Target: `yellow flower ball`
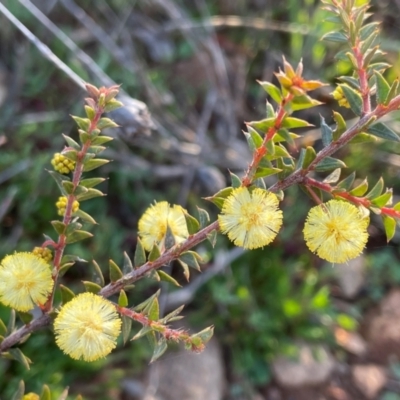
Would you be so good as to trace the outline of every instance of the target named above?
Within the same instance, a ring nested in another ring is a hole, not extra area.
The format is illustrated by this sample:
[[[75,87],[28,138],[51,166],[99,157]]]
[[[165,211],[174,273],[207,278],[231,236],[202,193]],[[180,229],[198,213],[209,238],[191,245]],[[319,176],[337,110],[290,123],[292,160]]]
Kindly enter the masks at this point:
[[[218,217],[219,224],[222,232],[228,235],[229,239],[236,245],[248,249],[254,249],[268,245],[274,240],[282,225],[283,216],[282,211],[278,208],[279,201],[276,195],[263,189],[257,188],[251,191],[245,187],[241,187],[233,190],[224,203],[221,214]]]
[[[331,93],[334,99],[337,100],[339,105],[343,107],[350,108],[350,105],[347,99],[344,94],[344,92],[342,86],[337,86],[335,90]]]
[[[358,208],[352,204],[344,201],[336,200],[331,200],[326,203],[313,207],[310,211],[307,217],[303,232],[306,243],[310,250],[315,253],[321,258],[333,263],[343,263],[360,255],[366,244],[368,239],[367,228],[369,224],[369,218],[362,214]]]
[[[50,266],[45,260],[31,253],[25,252],[20,252],[5,257],[0,264],[0,301],[4,304],[22,312],[28,311],[34,308],[35,305],[41,305],[45,303],[52,290],[54,285]]]
[[[142,241],[143,247],[150,252],[154,245],[155,244],[163,248],[165,244],[165,238],[168,226],[175,240],[175,243],[182,243],[189,235],[184,214],[184,209],[178,205],[169,206],[168,202],[163,201],[163,202],[156,203],[147,209],[139,221],[139,235]]]
[[[106,356],[116,347],[118,335],[120,334],[122,322],[116,311],[115,307],[111,302],[100,296],[88,292],[79,295],[63,306],[54,323],[54,327],[56,338],[56,342],[62,351],[74,359],[78,360],[82,359],[89,362]]]

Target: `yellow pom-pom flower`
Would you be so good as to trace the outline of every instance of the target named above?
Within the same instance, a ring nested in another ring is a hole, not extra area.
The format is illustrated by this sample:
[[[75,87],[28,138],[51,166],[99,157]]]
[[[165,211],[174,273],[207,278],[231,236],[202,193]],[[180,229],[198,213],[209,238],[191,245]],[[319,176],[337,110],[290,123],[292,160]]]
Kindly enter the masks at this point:
[[[334,99],[337,100],[339,105],[343,107],[350,108],[350,105],[347,99],[344,94],[342,87],[343,86],[337,86],[335,90],[331,93]]]
[[[163,202],[156,203],[147,209],[139,221],[139,235],[142,241],[143,247],[150,252],[154,245],[155,244],[163,248],[168,226],[175,240],[175,243],[182,243],[189,235],[184,214],[184,209],[178,205],[169,206],[168,202],[163,201]]]
[[[49,263],[52,261],[53,257],[52,253],[50,249],[46,247],[45,248],[39,247],[35,247],[32,252],[35,255],[41,258],[48,263]]]
[[[233,190],[224,203],[221,214],[218,217],[219,224],[222,232],[228,235],[229,239],[236,245],[249,249],[254,249],[265,246],[272,242],[275,238],[281,227],[283,218],[282,211],[278,209],[279,201],[276,195],[263,189],[257,188],[251,191],[245,187],[241,187]]]
[[[313,207],[308,214],[303,232],[306,243],[310,250],[315,253],[321,258],[333,263],[343,263],[360,255],[366,244],[368,239],[367,228],[369,224],[369,218],[362,214],[358,208],[352,204],[344,201],[336,200],[331,200],[326,203]]]
[[[75,162],[71,160],[59,153],[55,153],[51,162],[54,168],[54,170],[62,174],[67,174],[71,172],[75,169]]]
[[[64,216],[66,210],[67,202],[67,197],[65,196],[60,196],[57,202],[56,203],[57,211],[58,215],[63,216]],[[76,200],[74,200],[72,206],[72,213],[78,211],[79,207],[79,202]]]
[[[122,322],[117,313],[115,307],[111,302],[100,296],[88,292],[79,295],[63,306],[54,323],[54,328],[56,336],[56,342],[62,351],[72,358],[77,360],[82,359],[89,362],[107,356],[116,346],[116,342],[121,330],[121,326]]]
[[[41,305],[45,303],[53,288],[53,281],[50,266],[46,261],[32,253],[24,252],[19,252],[5,257],[0,264],[0,301],[4,304],[13,308],[18,311],[25,312],[33,309],[35,305]]]

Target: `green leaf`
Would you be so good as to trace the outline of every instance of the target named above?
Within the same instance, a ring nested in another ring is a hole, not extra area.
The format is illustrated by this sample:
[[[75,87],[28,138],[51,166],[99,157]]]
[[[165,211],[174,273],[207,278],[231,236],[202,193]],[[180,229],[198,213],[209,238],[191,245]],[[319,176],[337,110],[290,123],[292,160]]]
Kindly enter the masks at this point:
[[[144,310],[149,308],[149,304],[151,304],[154,299],[159,297],[160,293],[160,289],[158,289],[157,292],[147,299],[138,305],[133,308],[134,311],[139,312],[144,312]]]
[[[91,153],[95,154],[96,156],[102,152],[106,149],[106,147],[97,145],[93,145],[89,147],[88,151]]]
[[[157,321],[159,318],[159,304],[158,299],[156,296],[149,304],[145,309],[144,312],[145,313],[147,314],[149,319],[153,321]]]
[[[167,349],[167,343],[164,337],[161,337],[157,343],[154,349],[152,357],[150,361],[150,364],[157,360],[159,358],[164,354]]]
[[[145,250],[139,237],[137,239],[137,243],[134,258],[134,266],[137,267],[141,266],[141,265],[145,264],[146,260],[146,257]]]
[[[128,340],[129,337],[131,332],[132,323],[132,319],[124,315],[121,316],[122,322],[122,330],[121,328],[122,334],[123,344],[125,345]]]
[[[280,104],[282,100],[282,95],[281,91],[278,87],[267,81],[257,81],[263,88],[271,97],[276,103]]]
[[[104,196],[104,193],[99,190],[92,188],[88,188],[88,190],[84,193],[80,194],[76,196],[76,199],[80,202],[91,199],[96,197],[100,197]]]
[[[69,223],[66,228],[65,234],[67,237],[72,233],[78,230],[82,227],[82,224],[80,223],[76,220],[73,220],[75,221]]]
[[[123,103],[115,99],[111,99],[113,100],[108,101],[104,109],[105,112],[107,113],[112,111],[121,107],[123,107]]]
[[[17,391],[13,394],[13,396],[11,400],[22,400],[25,393],[25,386],[24,381],[21,380],[19,383]],[[29,364],[27,368],[29,371]]]
[[[333,117],[336,123],[336,127],[334,131],[332,132],[333,136],[333,140],[335,140],[339,139],[341,135],[345,132],[347,128],[346,123],[344,119],[340,113],[334,111],[333,113]]]
[[[364,179],[361,184],[356,187],[357,188],[352,189],[349,193],[354,196],[359,197],[363,196],[367,191],[368,189],[368,183],[367,179]]]
[[[384,124],[380,122],[378,122],[373,125],[368,127],[366,131],[371,134],[380,138],[397,142],[400,141],[398,135]]]
[[[239,188],[241,185],[241,179],[235,174],[230,171],[229,171],[231,179],[233,189],[234,188]]]
[[[130,258],[127,253],[128,252],[124,252],[123,255],[124,261],[122,270],[124,275],[128,274],[133,271],[133,267],[132,262]]]
[[[322,40],[334,42],[344,43],[348,42],[348,38],[344,33],[336,31],[332,31],[324,35],[321,39]]]
[[[282,169],[276,168],[258,168],[256,174],[255,172],[254,178],[262,178],[276,174],[282,171]]]
[[[202,229],[208,225],[210,221],[210,219],[209,215],[207,211],[201,208],[197,207],[198,215],[199,216],[200,228]]]
[[[76,162],[78,157],[78,152],[74,149],[70,150],[64,150],[62,153],[62,155],[72,161]]]
[[[281,126],[282,128],[286,128],[293,129],[291,128],[310,127],[314,125],[310,124],[305,120],[300,119],[292,117],[286,117],[282,122]]]
[[[109,262],[109,266],[110,280],[111,282],[115,282],[122,278],[123,276],[123,274],[121,270],[118,266],[114,261],[110,259]]]
[[[189,235],[192,235],[198,232],[200,228],[200,225],[196,218],[195,218],[189,214],[186,210],[183,210]]]
[[[56,220],[52,221],[51,222],[51,223],[54,229],[58,235],[63,235],[66,229],[66,224],[63,223],[63,222]]]
[[[104,159],[91,159],[87,161],[85,161],[83,171],[86,172],[93,170],[102,166],[110,162],[110,160]]]
[[[200,339],[202,345],[203,344],[204,345],[208,343],[208,342],[212,337],[214,333],[214,326],[210,326],[199,332],[190,336],[191,340],[196,339],[196,338]]]
[[[77,209],[79,210],[75,211],[73,215],[76,217],[78,217],[83,220],[82,221],[93,224],[97,224],[97,223],[94,218],[82,210],[81,209]]]
[[[156,272],[158,275],[161,281],[164,281],[172,284],[178,287],[181,287],[181,285],[172,277],[163,271],[161,270],[157,270]]]
[[[188,251],[184,253],[183,253],[179,256],[179,260],[182,261],[189,266],[199,271],[201,271],[201,269],[198,263],[200,261],[201,263],[202,259],[201,258],[196,252],[192,251]]]
[[[376,197],[380,196],[384,188],[384,181],[382,177],[377,181],[377,182],[373,188],[371,190],[366,196],[366,198],[370,199],[374,199]]]
[[[372,205],[373,205],[380,208],[391,204],[392,202],[393,195],[392,190],[388,190],[388,191],[380,196],[375,198],[371,200]]]
[[[233,189],[232,187],[229,187],[222,189],[212,196],[210,197],[206,197],[203,199],[211,202],[215,204],[218,208],[222,209],[224,201],[231,193]]]
[[[380,22],[373,22],[363,26],[360,30],[359,34],[361,40],[365,40],[372,34],[379,29]]]
[[[246,123],[246,125],[254,128],[265,133],[270,127],[274,126],[276,120],[275,116],[274,118],[269,118],[258,121],[253,121]]]
[[[218,231],[214,230],[207,234],[207,239],[210,243],[213,248],[215,247],[217,239],[217,232]]]
[[[84,179],[80,181],[80,186],[82,186],[86,188],[91,188],[105,181],[107,179],[101,178],[87,178],[89,179]]]
[[[177,260],[182,267],[183,271],[183,273],[187,281],[189,281],[190,276],[190,272],[189,267],[185,262],[178,258]]]
[[[311,108],[323,104],[323,103],[317,100],[311,98],[311,97],[307,95],[304,95],[300,96],[295,96],[292,101],[288,102],[285,106],[285,110],[297,111]]]
[[[354,182],[355,178],[355,172],[352,172],[352,173],[339,183],[337,186],[338,189],[342,189],[346,191],[349,191]]]
[[[61,293],[62,303],[64,305],[70,301],[75,297],[75,295],[72,290],[71,290],[67,287],[61,284],[59,285]]]
[[[314,148],[310,146],[308,146],[305,150],[303,149],[300,151],[305,154],[300,156],[300,157],[302,160],[301,168],[303,169],[307,169],[312,162],[313,162],[316,157],[316,152]]]
[[[349,104],[351,109],[357,116],[361,115],[362,109],[362,99],[360,94],[352,88],[346,85],[340,85],[347,100]]]
[[[149,262],[150,261],[154,261],[158,259],[160,257],[161,253],[159,247],[155,244],[154,244],[152,249],[148,257]]]
[[[140,330],[137,334],[132,337],[131,341],[137,340],[138,339],[152,332],[152,327],[148,326],[144,326],[144,327],[140,329]]]
[[[49,173],[56,182],[60,190],[63,195],[67,195],[63,186],[63,181],[68,180],[69,178],[54,171],[48,171]]]
[[[175,237],[173,233],[172,232],[170,225],[167,222],[167,228],[164,239],[164,246],[167,250],[173,247],[176,243]]]
[[[128,299],[125,291],[123,290],[121,290],[119,295],[118,304],[121,307],[127,307],[128,305]]]
[[[96,127],[101,130],[103,129],[110,128],[114,128],[119,127],[119,125],[109,118],[101,118],[97,124]],[[84,129],[83,127],[82,129]]]
[[[398,93],[399,84],[399,80],[397,79],[396,78],[393,82],[389,92],[384,102],[385,105],[388,105],[390,102]]]
[[[74,243],[85,239],[93,237],[93,233],[92,235],[90,232],[79,230],[77,230],[67,235],[66,242],[68,244]]]
[[[327,183],[329,184],[338,182],[340,178],[341,170],[340,168],[337,168],[323,180],[323,183]]]
[[[324,172],[333,170],[337,168],[347,168],[346,164],[342,161],[341,160],[330,157],[326,157],[318,163],[315,169],[316,171],[320,172]]]
[[[396,229],[396,220],[390,216],[382,215],[382,216],[388,244],[393,237],[394,237]]]
[[[91,122],[88,118],[83,118],[75,116],[72,116],[72,117],[75,121],[80,129],[87,131],[89,129]]]
[[[93,278],[95,282],[96,283],[103,287],[105,284],[105,282],[103,274],[101,269],[97,262],[94,260],[92,260],[92,262],[94,269],[94,274]]]
[[[31,360],[23,354],[21,350],[18,348],[12,348],[8,350],[8,351],[13,359],[19,362],[28,370],[30,370],[30,368]]]
[[[50,389],[47,385],[43,385],[41,394],[39,400],[51,400],[51,393]]]
[[[323,146],[325,147],[329,145],[332,142],[333,138],[333,132],[331,128],[327,125],[324,118],[320,114],[321,133]]]
[[[266,114],[267,118],[271,118],[276,116],[275,111],[272,105],[267,101],[266,102]]]
[[[377,140],[377,138],[372,135],[368,134],[364,132],[360,132],[353,138],[347,143],[350,145],[351,145],[363,143],[367,143],[376,142]]]
[[[68,195],[73,193],[74,191],[74,186],[72,182],[64,180],[63,182],[62,180],[62,185],[64,189],[64,193],[66,193]]]
[[[255,129],[254,129],[249,126],[247,126],[248,132],[242,131],[245,136],[247,143],[251,152],[254,152],[257,148],[257,147],[250,133],[249,132],[252,131],[256,132]]]
[[[375,71],[376,87],[376,99],[378,104],[385,104],[388,95],[390,91],[390,87],[388,83],[379,71]]]
[[[79,144],[74,140],[70,137],[66,135],[62,134],[63,137],[68,145],[69,146],[79,151],[81,148],[80,144]]]
[[[179,307],[165,316],[160,320],[160,323],[165,324],[166,324],[174,318],[176,317],[180,314],[184,307],[184,305],[183,305]]]
[[[83,285],[84,284],[86,291],[91,293],[98,294],[102,288],[97,284],[93,282],[89,281],[82,281]]]
[[[276,133],[273,139],[274,143],[282,142],[285,141],[289,143],[287,144],[293,145],[294,143],[294,139],[298,138],[300,136],[296,134],[288,131],[287,129],[283,128],[278,130],[277,135]]]
[[[72,262],[68,262],[70,263],[65,263],[61,264],[59,271],[59,276],[60,278],[65,275],[65,273],[76,263]]]
[[[100,135],[102,136],[98,136],[92,139],[91,144],[94,145],[101,145],[113,140],[115,139],[113,138],[108,136]]]

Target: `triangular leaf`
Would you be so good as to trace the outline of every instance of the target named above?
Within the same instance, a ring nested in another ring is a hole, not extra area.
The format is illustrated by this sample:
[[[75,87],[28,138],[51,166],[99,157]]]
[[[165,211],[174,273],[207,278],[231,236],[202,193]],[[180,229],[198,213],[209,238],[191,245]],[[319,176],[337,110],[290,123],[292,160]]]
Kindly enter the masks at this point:
[[[319,162],[315,169],[316,171],[320,172],[324,172],[333,170],[337,168],[347,168],[346,164],[342,161],[341,160],[330,157],[326,157],[320,162]]]
[[[124,315],[121,316],[122,322],[122,330],[121,328],[122,334],[123,344],[125,345],[129,338],[131,330],[132,324],[132,319]]]
[[[178,287],[181,287],[181,285],[172,277],[168,274],[161,270],[157,270],[156,272],[158,275],[161,281],[164,281],[172,284]]]
[[[157,344],[154,349],[152,358],[151,359],[150,363],[152,363],[155,361],[164,354],[167,349],[167,343],[164,337],[161,337],[157,343]]]
[[[137,239],[137,243],[135,252],[134,257],[134,266],[137,267],[138,267],[142,265],[146,262],[146,257],[145,250],[139,237]]]
[[[112,260],[110,258],[109,263],[109,272],[110,280],[111,282],[115,282],[122,278],[123,276],[123,274],[121,270],[117,264]]]
[[[396,229],[396,221],[394,218],[384,215],[382,215],[387,241],[388,243],[394,236]]]
[[[384,124],[379,122],[373,125],[368,127],[366,131],[371,134],[380,138],[393,141],[400,141],[399,136]]]

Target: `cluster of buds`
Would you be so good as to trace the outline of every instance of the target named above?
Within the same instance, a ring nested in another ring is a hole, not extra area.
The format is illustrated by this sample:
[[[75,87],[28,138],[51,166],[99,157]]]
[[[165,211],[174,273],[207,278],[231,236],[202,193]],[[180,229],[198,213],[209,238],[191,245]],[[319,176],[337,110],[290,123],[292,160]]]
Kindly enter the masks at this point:
[[[55,171],[59,172],[61,174],[65,174],[65,175],[71,172],[75,169],[75,162],[69,159],[60,153],[55,153],[52,160],[51,159],[51,163],[53,166]]]
[[[338,85],[335,90],[331,93],[334,99],[338,101],[339,106],[350,108],[350,105],[344,93],[342,86]]]
[[[45,247],[35,247],[32,252],[35,255],[40,258],[41,258],[48,263],[52,262],[53,256],[52,252],[49,248]]]
[[[66,210],[67,202],[68,200],[66,196],[60,196],[57,202],[56,203],[57,211],[58,215],[63,216],[64,216]],[[74,200],[72,206],[72,213],[75,213],[79,208],[79,202],[76,200]]]

